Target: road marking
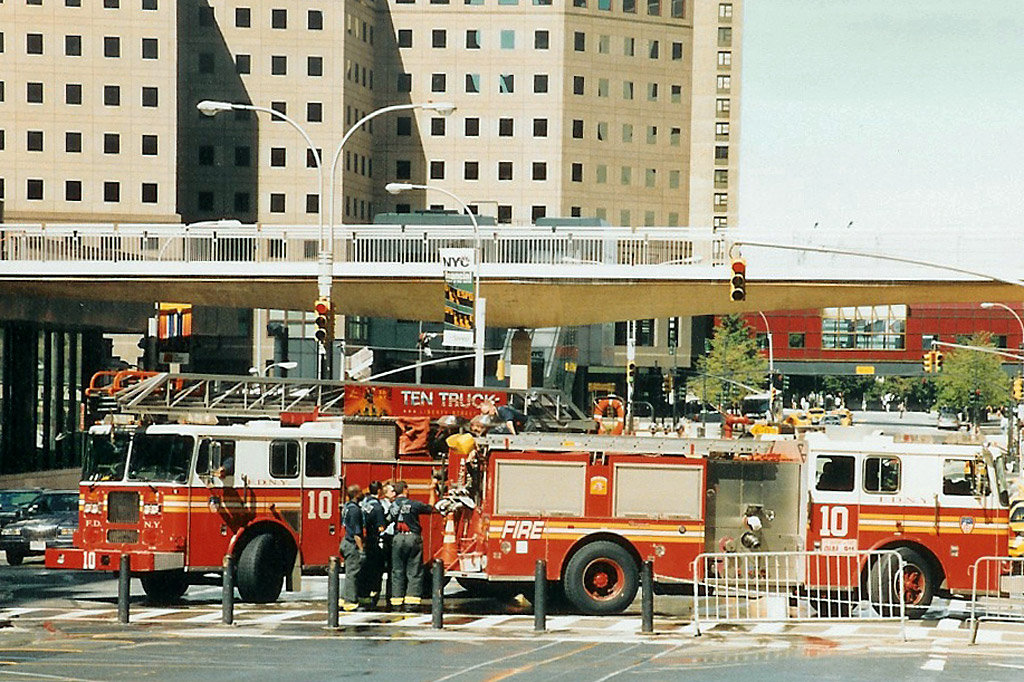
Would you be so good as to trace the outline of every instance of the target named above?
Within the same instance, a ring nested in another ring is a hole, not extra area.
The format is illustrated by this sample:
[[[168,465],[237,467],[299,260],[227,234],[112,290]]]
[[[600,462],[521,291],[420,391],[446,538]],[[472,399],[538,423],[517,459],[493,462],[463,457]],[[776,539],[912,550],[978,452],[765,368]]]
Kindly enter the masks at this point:
[[[640,629],[642,625],[641,619],[626,618],[603,629],[607,631],[635,631]]]
[[[511,615],[493,615],[477,619],[476,621],[467,624],[463,627],[482,628],[493,627],[501,624],[515,617]]]
[[[943,658],[931,658],[921,666],[921,670],[938,671],[943,671],[947,661]]]
[[[409,618],[406,618],[398,622],[393,624],[400,627],[412,627],[425,625],[432,622],[432,615],[420,615]]]
[[[90,610],[76,610],[65,613],[52,616],[49,620],[73,620],[90,618],[105,614],[113,615],[116,611],[109,609],[92,609]]]
[[[222,612],[210,612],[184,619],[183,622],[196,623],[213,623],[221,620],[222,616]]]
[[[961,625],[961,621],[953,618],[944,618],[939,620],[935,629],[944,631],[955,630],[959,630]]]
[[[136,621],[157,618],[172,613],[177,613],[181,611],[180,609],[171,609],[149,609],[135,613],[130,614],[130,621]]]
[[[0,611],[0,618],[14,618],[26,614],[40,611],[40,608],[11,608]]]
[[[276,613],[256,618],[253,622],[262,624],[271,623],[280,623],[289,620],[299,618],[318,613],[317,611],[309,610],[296,610],[298,611]]]
[[[833,625],[824,631],[821,635],[828,637],[836,637],[852,635],[857,633],[860,628],[859,624],[841,623]]]
[[[455,677],[486,666],[498,663],[555,646],[559,642],[552,642],[529,650],[512,654],[480,663],[463,669],[437,679],[433,682],[444,682]]]
[[[566,628],[582,619],[578,616],[555,616],[546,619],[547,628],[556,629]]]
[[[786,627],[784,623],[760,623],[751,628],[750,633],[753,634],[779,634],[783,632]]]

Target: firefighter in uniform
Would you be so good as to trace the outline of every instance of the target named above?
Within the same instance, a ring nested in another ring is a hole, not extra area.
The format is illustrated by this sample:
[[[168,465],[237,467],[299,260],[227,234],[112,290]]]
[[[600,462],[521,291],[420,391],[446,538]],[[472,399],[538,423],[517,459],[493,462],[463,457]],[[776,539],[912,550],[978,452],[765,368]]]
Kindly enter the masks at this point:
[[[345,575],[344,585],[341,597],[341,608],[345,611],[352,611],[358,609],[358,588],[364,553],[364,534],[363,513],[359,503],[362,493],[360,486],[352,485],[346,489],[347,501],[343,508],[342,519],[344,530],[344,537],[340,544],[340,553],[344,561]]]
[[[393,485],[396,496],[390,510],[390,518],[395,524],[395,533],[392,543],[392,592],[390,602],[392,608],[403,607],[407,611],[419,610],[423,585],[423,545],[421,533],[420,515],[432,513],[436,497],[436,488],[432,486],[429,505],[417,500],[411,500],[406,496],[407,485],[406,481],[397,481]]]
[[[384,491],[384,485],[379,481],[372,481],[368,487],[368,492],[361,504],[364,520],[364,543],[366,560],[361,569],[362,584],[359,594],[360,604],[376,607],[379,597],[385,565],[383,551],[383,532],[387,524],[386,514],[380,498]]]

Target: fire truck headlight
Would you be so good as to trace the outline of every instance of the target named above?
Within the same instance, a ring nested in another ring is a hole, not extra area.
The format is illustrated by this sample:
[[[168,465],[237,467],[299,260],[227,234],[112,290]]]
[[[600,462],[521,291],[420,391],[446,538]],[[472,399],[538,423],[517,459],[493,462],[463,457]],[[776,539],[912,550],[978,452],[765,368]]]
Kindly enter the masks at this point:
[[[753,532],[747,531],[741,536],[740,541],[742,545],[748,549],[753,550],[759,549],[761,545],[761,541]]]

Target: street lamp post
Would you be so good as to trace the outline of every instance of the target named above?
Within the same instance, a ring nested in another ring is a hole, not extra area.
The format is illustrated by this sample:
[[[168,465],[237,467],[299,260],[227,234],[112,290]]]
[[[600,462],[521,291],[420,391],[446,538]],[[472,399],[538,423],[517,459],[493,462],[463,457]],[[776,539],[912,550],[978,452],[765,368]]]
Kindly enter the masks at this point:
[[[474,284],[474,311],[475,315],[474,334],[474,387],[483,387],[485,318],[486,312],[486,302],[480,298],[480,281],[482,253],[479,226],[476,216],[466,203],[456,195],[448,190],[440,187],[408,183],[392,182],[385,186],[386,191],[392,194],[398,194],[405,191],[414,190],[436,191],[446,195],[455,201],[469,216],[474,232],[475,265]]]
[[[773,343],[773,337],[768,320],[762,311],[758,311],[765,325],[768,346],[769,366],[769,384],[770,388],[769,393],[770,398],[768,415],[773,421],[775,418],[775,401],[774,366]]]
[[[997,307],[1004,309],[1010,313],[1016,320],[1020,328],[1021,334],[1021,340],[1018,344],[1018,349],[1021,353],[1018,366],[1018,377],[1024,380],[1024,321],[1019,314],[1008,305],[998,302],[984,302],[979,305],[984,309],[990,309]],[[1012,454],[1019,454],[1020,446],[1019,440],[1017,436],[1017,413],[1021,404],[1019,403],[1011,413],[1008,426],[1008,448]]]

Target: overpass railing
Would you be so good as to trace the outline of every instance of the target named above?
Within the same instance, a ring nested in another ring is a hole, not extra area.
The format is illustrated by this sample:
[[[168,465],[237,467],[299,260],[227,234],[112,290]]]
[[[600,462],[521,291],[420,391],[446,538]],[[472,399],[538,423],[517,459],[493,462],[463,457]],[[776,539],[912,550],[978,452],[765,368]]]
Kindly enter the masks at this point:
[[[0,260],[9,263],[253,263],[316,264],[319,248],[317,225],[271,226],[261,224],[223,227],[146,224],[45,224],[0,224]],[[483,265],[627,266],[672,265],[720,266],[728,258],[726,238],[707,228],[589,228],[481,227],[479,234]],[[333,252],[335,263],[439,266],[439,250],[446,247],[472,247],[477,239],[471,227],[347,225],[334,229]]]

